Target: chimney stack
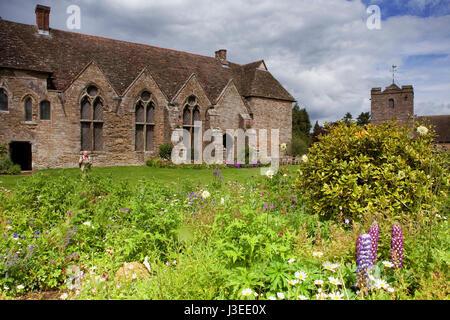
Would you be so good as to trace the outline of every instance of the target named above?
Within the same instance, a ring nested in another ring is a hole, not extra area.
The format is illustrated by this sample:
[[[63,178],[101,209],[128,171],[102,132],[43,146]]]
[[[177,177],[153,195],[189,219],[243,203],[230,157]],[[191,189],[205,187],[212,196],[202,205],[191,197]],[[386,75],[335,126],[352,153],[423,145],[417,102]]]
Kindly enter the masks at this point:
[[[215,52],[215,58],[219,60],[221,63],[226,65],[228,64],[227,57],[227,50],[225,49],[221,49]]]
[[[35,11],[36,17],[36,22],[38,29],[38,33],[40,34],[44,34],[48,35],[49,33],[49,23],[50,7],[37,4]]]

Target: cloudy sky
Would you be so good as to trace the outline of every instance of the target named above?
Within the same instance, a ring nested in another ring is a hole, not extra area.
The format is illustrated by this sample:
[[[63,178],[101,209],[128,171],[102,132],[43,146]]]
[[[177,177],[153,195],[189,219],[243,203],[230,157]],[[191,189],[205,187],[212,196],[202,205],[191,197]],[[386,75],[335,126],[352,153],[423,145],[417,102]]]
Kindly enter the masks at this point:
[[[73,31],[190,52],[210,56],[217,50],[223,48],[227,49],[229,61],[242,64],[264,59],[269,70],[309,113],[312,122],[333,121],[342,118],[347,111],[355,118],[362,112],[370,111],[370,88],[375,87],[386,87],[392,82],[391,65],[397,65],[396,84],[401,85],[413,85],[415,92],[415,111],[416,115],[450,114],[450,1],[446,0],[228,0],[57,0],[18,0],[12,1],[0,0],[0,16],[4,19],[29,24],[35,24],[35,7],[37,3],[51,6],[50,27],[68,31],[67,20],[70,15],[66,12],[69,5],[78,5],[81,11],[81,29]],[[381,29],[368,28],[367,20],[372,21],[373,12],[366,12],[369,5],[377,5],[381,11]]]

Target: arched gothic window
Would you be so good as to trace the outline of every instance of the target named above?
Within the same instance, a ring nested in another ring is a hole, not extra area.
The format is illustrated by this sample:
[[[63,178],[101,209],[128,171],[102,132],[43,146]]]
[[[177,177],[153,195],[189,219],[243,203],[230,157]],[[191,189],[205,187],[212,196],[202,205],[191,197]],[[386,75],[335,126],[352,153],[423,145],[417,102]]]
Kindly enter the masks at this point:
[[[85,91],[80,103],[80,115],[81,137],[81,151],[98,151],[102,150],[103,142],[103,103],[101,98],[99,95],[99,91],[97,87],[90,85]]]
[[[2,88],[0,88],[0,111],[8,111],[8,97],[6,91]]]
[[[25,100],[24,107],[25,121],[32,121],[32,99],[29,97]]]
[[[154,145],[154,138],[155,116],[155,104],[152,99],[151,93],[147,91],[143,91],[136,103],[135,108],[135,151],[153,151]]]
[[[187,100],[187,102],[183,110],[183,129],[187,130],[190,134],[191,138],[191,147],[193,147],[194,139],[194,122],[197,121],[201,121],[200,110],[199,106],[198,105],[197,99],[195,96],[191,95]]]
[[[389,106],[390,108],[394,108],[394,99],[389,99]]]

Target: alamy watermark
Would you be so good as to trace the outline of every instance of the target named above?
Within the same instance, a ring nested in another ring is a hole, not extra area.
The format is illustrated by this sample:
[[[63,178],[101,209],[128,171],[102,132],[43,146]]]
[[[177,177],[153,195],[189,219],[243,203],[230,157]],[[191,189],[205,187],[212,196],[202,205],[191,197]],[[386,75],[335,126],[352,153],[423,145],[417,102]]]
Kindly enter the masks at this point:
[[[81,29],[81,10],[79,6],[75,5],[71,5],[67,7],[66,12],[69,16],[66,21],[66,24],[67,28],[72,30],[75,29]]]
[[[171,161],[175,164],[186,164],[190,163],[199,164],[203,163],[210,164],[223,164],[225,157],[225,163],[239,164],[241,165],[246,164],[246,148],[248,151],[248,163],[253,165],[260,163],[264,165],[270,164],[270,168],[261,168],[261,174],[266,175],[273,175],[278,171],[280,156],[279,129],[270,129],[270,157],[268,154],[269,149],[268,142],[268,129],[259,129],[258,132],[254,129],[226,129],[225,133],[219,129],[207,129],[203,134],[202,121],[195,121],[192,132],[186,129],[176,129],[172,131],[171,141],[174,146],[171,155]]]
[[[366,25],[369,30],[377,30],[381,29],[381,10],[379,6],[377,5],[370,5],[366,10],[367,14],[370,14],[366,21]]]

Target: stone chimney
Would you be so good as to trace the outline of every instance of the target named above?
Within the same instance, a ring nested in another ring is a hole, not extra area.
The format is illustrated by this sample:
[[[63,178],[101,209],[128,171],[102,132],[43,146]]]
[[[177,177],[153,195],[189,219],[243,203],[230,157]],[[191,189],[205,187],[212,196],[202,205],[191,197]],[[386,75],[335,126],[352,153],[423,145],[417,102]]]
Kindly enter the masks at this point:
[[[228,64],[227,57],[227,50],[225,49],[221,49],[215,52],[215,58],[219,60],[221,63],[226,65]]]
[[[38,33],[40,34],[44,34],[48,35],[49,33],[49,17],[51,8],[46,6],[41,5],[37,4],[35,11],[36,17],[36,22],[38,29]]]

